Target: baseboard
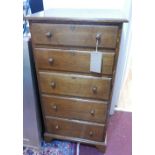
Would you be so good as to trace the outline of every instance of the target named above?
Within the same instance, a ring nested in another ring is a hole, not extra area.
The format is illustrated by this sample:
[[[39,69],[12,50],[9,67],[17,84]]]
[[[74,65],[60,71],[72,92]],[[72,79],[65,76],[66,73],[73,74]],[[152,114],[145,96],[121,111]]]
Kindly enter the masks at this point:
[[[132,110],[121,108],[117,108],[119,107],[115,108],[115,111],[119,111],[128,112],[132,112]]]
[[[40,146],[36,146],[25,144],[22,145],[25,147],[26,147],[34,149],[38,151],[42,150],[41,149],[41,144]]]

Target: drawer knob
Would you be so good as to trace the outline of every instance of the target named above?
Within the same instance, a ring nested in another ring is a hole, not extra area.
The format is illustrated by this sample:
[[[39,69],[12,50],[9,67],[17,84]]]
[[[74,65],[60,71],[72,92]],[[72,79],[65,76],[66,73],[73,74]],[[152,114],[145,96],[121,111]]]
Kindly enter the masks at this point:
[[[49,64],[53,64],[54,60],[53,58],[49,58],[48,60]]]
[[[45,32],[45,36],[48,38],[51,38],[52,37],[52,33],[51,32],[47,32],[46,34]]]
[[[90,130],[89,134],[92,138],[93,135],[93,132],[91,131]]]
[[[91,110],[90,113],[93,117],[95,113],[95,110]]]
[[[57,106],[56,105],[52,105],[53,110],[57,111]]]
[[[97,87],[96,86],[92,88],[92,90],[94,94],[97,93]]]
[[[57,126],[56,124],[55,129],[57,129],[58,131],[59,128],[58,124]]]
[[[56,87],[56,83],[55,82],[51,82],[50,85],[53,89],[54,88]]]

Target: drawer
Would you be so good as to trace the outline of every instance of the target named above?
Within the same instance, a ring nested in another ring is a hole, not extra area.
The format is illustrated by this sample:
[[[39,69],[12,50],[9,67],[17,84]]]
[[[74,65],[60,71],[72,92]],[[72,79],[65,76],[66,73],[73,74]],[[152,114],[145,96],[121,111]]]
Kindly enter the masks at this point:
[[[58,45],[67,46],[72,46],[91,47],[95,47],[96,45],[96,37],[99,33],[100,35],[99,47],[110,48],[114,48],[116,47],[116,43],[118,32],[118,26],[102,25],[87,25],[67,24],[55,24],[37,23],[32,23],[31,26],[31,30],[33,42],[36,44]]]
[[[46,124],[47,132],[50,133],[60,135],[74,137],[86,139],[98,141],[103,141],[104,135],[104,125],[98,125],[86,122],[75,121],[73,120],[60,119],[52,117],[50,117],[46,116]]]
[[[65,97],[52,96],[46,95],[42,95],[42,103],[44,110],[45,115],[49,116],[53,116],[65,118],[81,120],[95,122],[101,123],[105,123],[107,111],[107,102],[95,100],[89,100],[73,98]]]
[[[82,97],[86,97],[100,99],[104,99],[108,100],[110,95],[111,82],[111,78],[99,77],[88,76],[72,74],[61,73],[51,72],[39,72],[39,79],[40,79],[39,83],[41,90],[42,93],[56,94],[61,95],[69,95]]]
[[[38,48],[36,49],[35,50],[35,54],[37,65],[39,69],[58,70],[67,71],[78,72],[87,73],[91,73],[90,70],[90,55],[91,51],[80,51],[70,50],[52,49],[44,49]],[[104,74],[111,75],[113,71],[113,66],[115,53],[113,52],[103,52],[102,72],[102,74]]]

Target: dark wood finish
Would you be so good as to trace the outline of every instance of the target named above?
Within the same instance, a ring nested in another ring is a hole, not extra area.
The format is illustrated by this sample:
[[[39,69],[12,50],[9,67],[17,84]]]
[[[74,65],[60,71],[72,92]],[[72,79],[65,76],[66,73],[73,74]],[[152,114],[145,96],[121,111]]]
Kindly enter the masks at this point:
[[[72,74],[68,74],[53,72],[39,72],[40,84],[41,92],[43,93],[47,93],[52,94],[76,96],[83,97],[87,97],[99,99],[103,99],[108,100],[110,95],[111,83],[111,78],[97,77],[80,75]],[[96,89],[96,91],[93,90]]]
[[[105,152],[106,144],[106,133],[109,109],[112,96],[116,67],[119,54],[119,47],[123,22],[128,22],[119,11],[104,10],[62,9],[52,9],[52,10],[40,12],[26,18],[30,20],[30,29],[32,36],[33,50],[41,100],[45,127],[44,138],[47,141],[54,139],[61,139],[74,141],[94,145],[103,152]],[[102,73],[100,74],[91,73],[89,70],[90,53],[95,50],[96,40],[99,40],[99,51],[103,52]]]
[[[107,134],[106,134],[104,142],[104,145],[96,145],[96,148],[102,152],[105,153],[106,149],[107,141]]]
[[[106,149],[106,145],[96,145],[96,148],[100,151],[104,153],[105,153]]]
[[[97,149],[104,153],[105,153],[106,149],[106,148],[107,143],[105,139],[105,142],[101,142],[89,140],[88,139],[76,138],[78,137],[74,138],[76,137],[65,136],[53,134],[48,133],[44,133],[44,137],[45,141],[49,142],[54,139],[55,139],[70,140],[74,142],[79,142],[84,144],[95,145]]]
[[[106,101],[90,100],[74,98],[66,97],[54,96],[46,95],[42,95],[42,102],[44,110],[45,115],[50,116],[54,116],[64,118],[75,119],[79,120],[83,120],[93,122],[104,123],[106,119],[107,105],[108,104]]]
[[[44,139],[49,142],[53,139],[56,139],[69,140],[82,143],[87,144],[99,146],[104,146],[107,144],[104,142],[100,142],[91,140],[85,139],[74,137],[68,136],[58,135],[45,132],[44,135]]]
[[[46,24],[32,23],[31,26],[31,30],[33,34],[33,39],[34,43],[39,44],[44,44],[59,45],[74,46],[91,47],[95,47],[96,45],[96,37],[100,32],[100,40],[99,47],[111,48],[115,48],[116,46],[116,42],[118,30],[118,26],[101,26],[87,25],[61,24]],[[47,34],[50,34],[50,37],[47,36]]]
[[[107,10],[101,9],[52,9],[48,10],[45,10],[38,13],[33,14],[26,17],[25,18],[34,22],[55,22],[79,22],[82,24],[86,22],[92,23],[95,24],[103,24],[107,23],[112,24],[121,24],[124,22],[128,22],[128,21],[124,14],[119,10],[111,10],[105,9]]]
[[[92,140],[97,141],[103,141],[104,135],[104,125],[95,124],[91,123],[88,123],[84,122],[84,123],[80,121],[70,120],[57,118],[51,117],[46,117],[47,128],[47,132],[60,135],[67,136],[75,137],[80,138]]]
[[[90,53],[94,51],[84,51],[70,50],[54,49],[36,48],[34,52],[35,52],[35,55],[38,68],[43,70],[44,69],[52,70],[65,71],[80,72],[87,73],[91,73],[90,70]],[[108,52],[108,50],[104,52],[103,51],[102,68],[102,74],[112,75],[113,71],[113,65],[115,53],[113,52]]]

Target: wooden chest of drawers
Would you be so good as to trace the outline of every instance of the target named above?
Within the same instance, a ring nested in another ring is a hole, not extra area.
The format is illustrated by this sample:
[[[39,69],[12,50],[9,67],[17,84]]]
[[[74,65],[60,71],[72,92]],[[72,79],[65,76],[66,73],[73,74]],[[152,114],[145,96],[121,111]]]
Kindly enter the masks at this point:
[[[123,22],[128,22],[116,12],[114,18],[111,12],[88,10],[76,10],[54,9],[53,10],[45,11],[34,14],[26,18],[29,20],[33,46],[33,53],[37,75],[44,121],[45,129],[44,138],[47,142],[53,139],[62,139],[95,145],[100,150],[105,151],[106,141],[106,134],[108,115],[112,95],[113,85],[119,50],[120,39]],[[102,52],[102,66],[101,73],[95,73],[90,71],[90,54],[95,51],[97,38],[99,41],[98,51]]]

